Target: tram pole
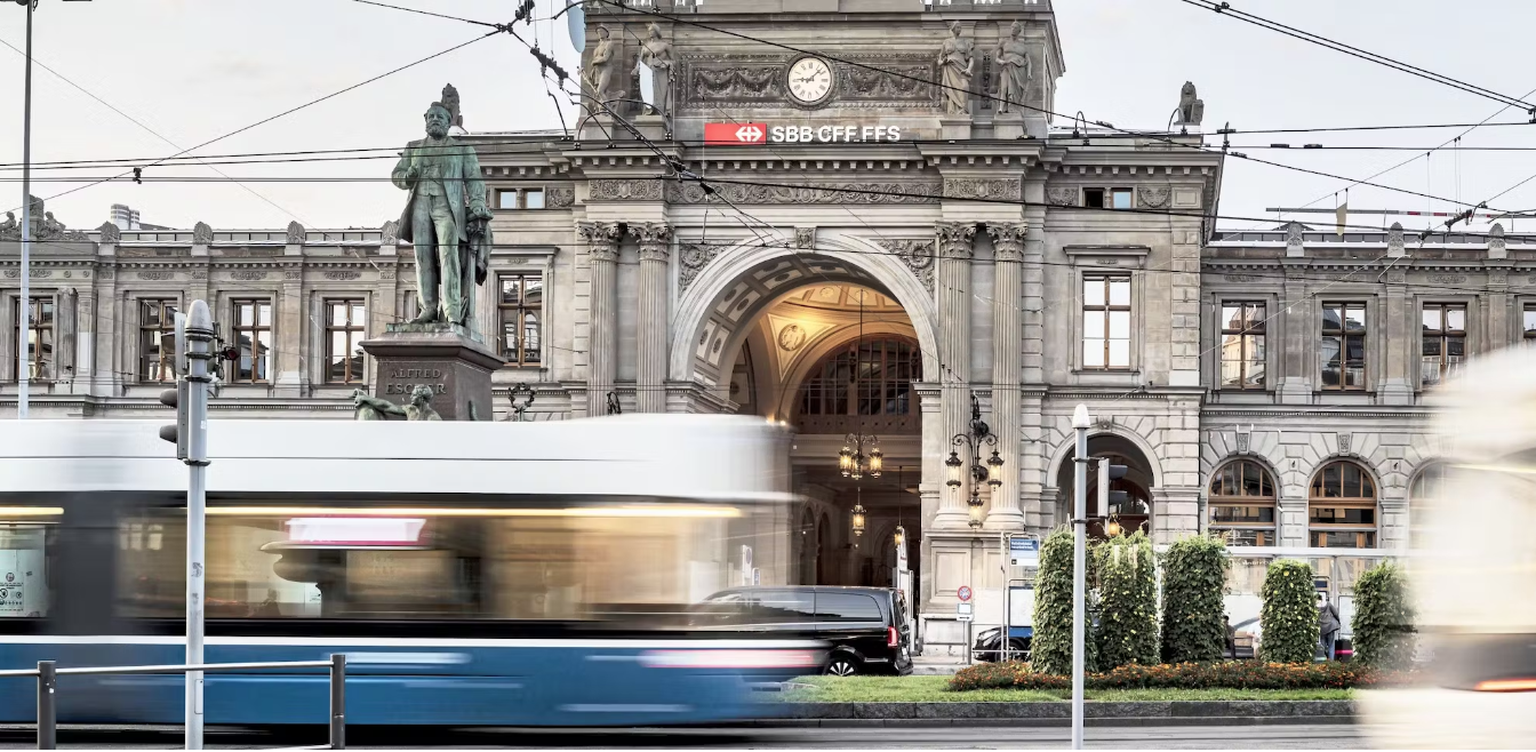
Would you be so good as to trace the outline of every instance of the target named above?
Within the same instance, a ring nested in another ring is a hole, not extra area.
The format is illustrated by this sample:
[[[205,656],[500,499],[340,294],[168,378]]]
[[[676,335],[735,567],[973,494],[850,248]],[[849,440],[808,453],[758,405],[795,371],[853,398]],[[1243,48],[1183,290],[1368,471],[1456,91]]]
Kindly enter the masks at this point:
[[[187,354],[187,456],[184,461],[189,467],[187,538],[187,618],[186,664],[204,665],[205,551],[206,472],[209,463],[207,447],[207,408],[211,380],[210,369],[215,335],[210,310],[205,300],[194,300],[191,306],[186,328]],[[186,673],[185,708],[185,750],[203,749],[204,691],[203,671],[190,671]]]
[[[1083,749],[1084,739],[1085,640],[1086,624],[1085,602],[1086,592],[1087,467],[1089,462],[1087,434],[1092,422],[1086,405],[1078,404],[1073,415],[1073,426],[1076,432],[1074,508],[1073,515],[1074,537],[1073,588],[1072,716],[1071,737],[1073,750]]]

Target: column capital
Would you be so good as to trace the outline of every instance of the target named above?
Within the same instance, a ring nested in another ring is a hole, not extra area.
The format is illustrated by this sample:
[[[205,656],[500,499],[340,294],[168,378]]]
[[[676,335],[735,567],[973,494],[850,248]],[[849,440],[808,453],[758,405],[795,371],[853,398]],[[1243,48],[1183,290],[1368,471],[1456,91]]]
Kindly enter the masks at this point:
[[[971,259],[975,253],[972,244],[977,228],[976,223],[948,222],[939,222],[936,226],[940,254],[942,258],[949,258],[967,260]]]
[[[618,254],[618,246],[624,232],[623,226],[615,222],[577,222],[577,232],[583,242],[588,245],[590,253],[595,260],[616,261]]]
[[[987,231],[993,242],[996,255],[999,260],[1017,261],[1023,258],[1023,249],[1029,227],[1027,223],[988,223]]]
[[[630,234],[636,238],[639,244],[640,260],[645,261],[666,261],[670,254],[670,243],[673,231],[671,225],[656,222],[628,224]]]

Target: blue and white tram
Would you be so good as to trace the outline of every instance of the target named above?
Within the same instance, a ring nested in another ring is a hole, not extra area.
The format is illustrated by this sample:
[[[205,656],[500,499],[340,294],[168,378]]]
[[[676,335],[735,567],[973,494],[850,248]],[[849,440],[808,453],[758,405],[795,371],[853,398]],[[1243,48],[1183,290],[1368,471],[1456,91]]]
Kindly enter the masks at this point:
[[[783,430],[760,420],[720,416],[619,416],[549,423],[211,421],[206,571],[207,662],[317,660],[338,652],[348,655],[348,722],[362,724],[617,726],[714,722],[758,716],[751,685],[819,671],[826,654],[816,643],[690,629],[686,605],[741,579],[750,550],[765,583],[784,579],[783,503],[788,502]],[[67,666],[183,663],[187,471],[150,421],[14,421],[0,435],[0,668],[28,667],[49,658]],[[326,703],[325,676],[297,671],[207,675],[204,710],[209,724],[257,725],[322,722]],[[179,723],[183,713],[181,676],[64,677],[58,694],[60,722]],[[0,723],[33,720],[33,693],[19,684],[0,692]]]

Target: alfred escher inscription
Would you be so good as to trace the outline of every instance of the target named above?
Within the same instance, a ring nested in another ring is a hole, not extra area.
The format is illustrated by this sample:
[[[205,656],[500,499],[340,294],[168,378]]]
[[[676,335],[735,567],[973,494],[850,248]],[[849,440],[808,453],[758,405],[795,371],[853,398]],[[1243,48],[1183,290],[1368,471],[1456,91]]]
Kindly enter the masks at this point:
[[[428,386],[436,394],[446,394],[445,372],[441,369],[435,368],[397,368],[388,370],[388,380],[383,391],[387,395],[410,396],[418,385]]]

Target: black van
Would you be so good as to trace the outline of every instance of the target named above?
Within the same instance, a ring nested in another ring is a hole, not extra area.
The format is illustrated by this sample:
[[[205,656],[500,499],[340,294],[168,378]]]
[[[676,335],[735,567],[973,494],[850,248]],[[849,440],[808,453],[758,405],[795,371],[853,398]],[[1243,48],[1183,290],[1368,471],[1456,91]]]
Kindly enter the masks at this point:
[[[817,586],[756,586],[727,589],[709,596],[694,611],[719,614],[715,618],[703,617],[694,623],[814,638],[828,643],[829,653],[825,673],[834,675],[877,674],[907,675],[912,672],[911,647],[911,627],[906,618],[905,597],[900,591],[888,588]]]

